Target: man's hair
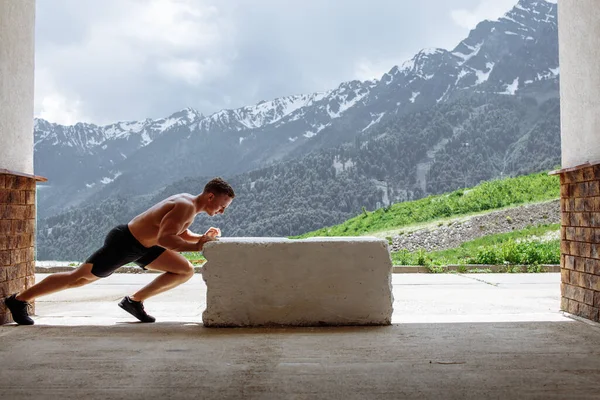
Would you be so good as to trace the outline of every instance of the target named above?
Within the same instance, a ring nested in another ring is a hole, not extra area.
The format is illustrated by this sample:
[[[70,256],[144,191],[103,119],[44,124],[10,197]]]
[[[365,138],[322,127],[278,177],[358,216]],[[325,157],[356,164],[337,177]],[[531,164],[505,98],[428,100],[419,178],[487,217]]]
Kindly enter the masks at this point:
[[[204,188],[204,192],[211,193],[215,195],[219,195],[224,194],[231,198],[235,198],[235,194],[233,189],[226,181],[219,177],[216,177],[207,183]]]

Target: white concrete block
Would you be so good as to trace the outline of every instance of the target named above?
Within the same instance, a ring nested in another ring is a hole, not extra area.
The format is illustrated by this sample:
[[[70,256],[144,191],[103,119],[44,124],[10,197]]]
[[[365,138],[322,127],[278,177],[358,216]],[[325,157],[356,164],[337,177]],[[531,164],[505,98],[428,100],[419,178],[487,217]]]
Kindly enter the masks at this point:
[[[205,245],[204,252],[207,261],[203,269],[203,278],[207,286],[207,307],[203,314],[204,326],[215,327],[269,326],[273,325],[296,326],[349,325],[387,325],[391,323],[393,298],[391,281],[392,265],[386,240],[369,237],[337,237],[294,240],[283,238],[223,238]]]

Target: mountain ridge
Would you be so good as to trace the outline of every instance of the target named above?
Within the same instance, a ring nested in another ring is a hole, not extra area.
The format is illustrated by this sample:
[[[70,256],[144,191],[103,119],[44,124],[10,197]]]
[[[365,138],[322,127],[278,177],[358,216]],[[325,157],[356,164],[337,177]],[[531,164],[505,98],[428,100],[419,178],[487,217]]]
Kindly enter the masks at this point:
[[[555,20],[557,6],[545,1],[522,0],[498,21],[482,21],[452,50],[424,49],[400,66],[394,66],[377,80],[343,82],[334,89],[314,94],[288,96],[233,110],[222,110],[189,123],[172,124],[169,129],[115,163],[116,155],[100,163],[87,156],[71,157],[77,162],[61,157],[64,184],[46,173],[54,187],[40,187],[38,208],[43,225],[50,229],[68,215],[75,216],[79,210],[86,215],[108,209],[115,215],[116,209],[104,203],[119,204],[132,212],[138,209],[125,203],[125,198],[141,204],[169,193],[176,188],[194,191],[187,183],[219,175],[231,178],[237,184],[261,188],[272,197],[276,191],[275,181],[267,175],[275,173],[302,187],[305,180],[314,180],[314,188],[335,187],[334,191],[322,197],[314,197],[308,187],[299,191],[284,183],[283,193],[295,209],[285,209],[254,191],[245,188],[242,194],[251,200],[238,201],[266,222],[236,212],[228,229],[237,235],[289,234],[318,227],[319,223],[332,223],[354,212],[445,190],[460,182],[475,182],[502,174],[533,172],[556,164],[555,143],[558,136],[558,41]],[[259,201],[276,211],[273,215],[259,207]],[[42,240],[49,245],[56,239],[43,233]],[[289,229],[280,231],[279,226],[285,219]],[[305,199],[296,201],[289,193]],[[123,219],[130,214],[117,213]]]

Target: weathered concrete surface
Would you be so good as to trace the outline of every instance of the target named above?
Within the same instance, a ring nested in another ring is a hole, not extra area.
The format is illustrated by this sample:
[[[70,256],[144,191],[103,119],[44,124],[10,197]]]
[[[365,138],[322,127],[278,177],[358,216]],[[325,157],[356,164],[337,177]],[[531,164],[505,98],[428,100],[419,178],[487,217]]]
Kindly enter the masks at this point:
[[[197,324],[121,324],[110,326],[51,327],[47,326],[20,327],[8,326],[0,328],[0,359],[4,362],[0,374],[0,399],[152,399],[157,398],[180,399],[286,399],[290,398],[337,399],[597,399],[600,370],[600,329],[580,322],[414,324],[379,327],[358,327],[249,329],[204,328]]]
[[[160,321],[155,324],[140,324],[116,305],[122,296],[130,294],[157,276],[153,274],[118,274],[83,287],[43,297],[37,301],[36,325],[30,327],[0,326],[0,383],[0,399],[151,399],[155,398],[260,399],[597,399],[600,370],[600,328],[563,317],[559,312],[560,296],[560,274],[402,274],[393,276],[394,298],[394,326],[376,327],[294,328],[265,329],[261,328],[209,329],[201,327],[201,315],[205,307],[206,286],[198,274],[188,283],[146,301],[146,309]]]
[[[514,322],[547,321],[570,321],[560,313],[560,273],[538,274],[395,274],[392,278],[394,302],[393,307],[392,323]],[[57,293],[36,300],[36,325],[57,326],[106,325],[133,322],[134,318],[118,307],[117,303],[123,296],[132,294],[155,278],[156,274],[116,274],[87,286]],[[206,286],[201,276],[197,274],[185,284],[146,301],[146,310],[160,322],[200,323],[206,306]],[[39,281],[48,275],[38,273],[35,280]]]
[[[387,241],[375,238],[360,237],[356,238],[314,238],[302,240],[293,240],[282,238],[229,238],[207,244],[203,252],[207,260],[203,269],[203,277],[207,286],[207,306],[203,316],[204,327],[279,326],[372,325],[386,325],[391,323],[393,298],[391,281],[392,267]]]

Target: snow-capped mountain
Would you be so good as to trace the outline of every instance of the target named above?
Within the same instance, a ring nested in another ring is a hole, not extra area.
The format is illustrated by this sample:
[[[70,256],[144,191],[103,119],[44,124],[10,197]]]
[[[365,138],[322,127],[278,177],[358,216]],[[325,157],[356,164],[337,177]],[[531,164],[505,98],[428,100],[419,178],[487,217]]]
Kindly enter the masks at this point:
[[[401,66],[393,68],[380,79],[381,97],[389,97],[390,92],[395,92],[398,106],[403,107],[420,103],[426,105],[447,100],[468,90],[512,95],[531,86],[537,86],[549,83],[553,86],[557,85],[558,68],[558,48],[556,14],[556,4],[545,0],[521,0],[516,6],[497,21],[483,21],[462,41],[451,51],[440,49],[424,49]]]
[[[81,180],[90,181],[98,180],[107,183],[111,180],[105,175],[115,175],[112,171],[119,163],[141,148],[151,143],[159,136],[167,133],[172,129],[178,126],[189,125],[203,117],[195,110],[188,108],[165,118],[154,120],[148,119],[143,121],[121,122],[105,126],[83,123],[67,126],[50,123],[42,119],[35,119],[34,124],[34,138],[35,168],[44,172],[52,180],[53,184],[60,184],[69,182],[76,178],[81,184]]]
[[[48,178],[50,187],[40,197],[40,210],[55,212],[69,205],[75,205],[92,195],[139,194],[149,193],[172,181],[188,176],[229,175],[244,172],[262,165],[304,155],[317,150],[353,140],[356,135],[367,130],[376,130],[382,123],[400,114],[408,113],[475,92],[508,95],[525,95],[538,98],[558,97],[558,58],[557,7],[554,1],[543,0],[520,0],[514,8],[496,21],[483,21],[452,50],[424,49],[400,66],[396,66],[377,80],[344,82],[334,89],[319,93],[287,96],[232,110],[222,110],[206,117],[191,109],[185,109],[164,119],[117,123],[103,127],[82,123],[71,126],[61,126],[37,119],[35,126],[35,172]],[[69,201],[65,202],[65,193],[69,194]]]
[[[253,106],[248,106],[232,110],[222,110],[200,121],[197,126],[193,126],[192,130],[210,131],[216,129],[221,131],[234,130],[238,131],[259,128],[276,122],[302,108],[309,107],[327,95],[327,93],[313,93],[315,94],[289,96],[280,98],[270,101],[262,101]]]
[[[35,132],[35,139],[34,147],[51,142],[51,146],[60,144],[75,148],[84,152],[94,152],[98,146],[105,148],[109,146],[111,142],[115,143],[121,140],[139,140],[140,145],[147,145],[158,135],[166,131],[173,126],[192,123],[202,117],[195,109],[187,108],[166,118],[155,120],[148,119],[144,121],[122,122],[100,127],[94,124],[80,123],[70,126],[66,126],[50,123],[42,119],[36,119],[34,128]]]

